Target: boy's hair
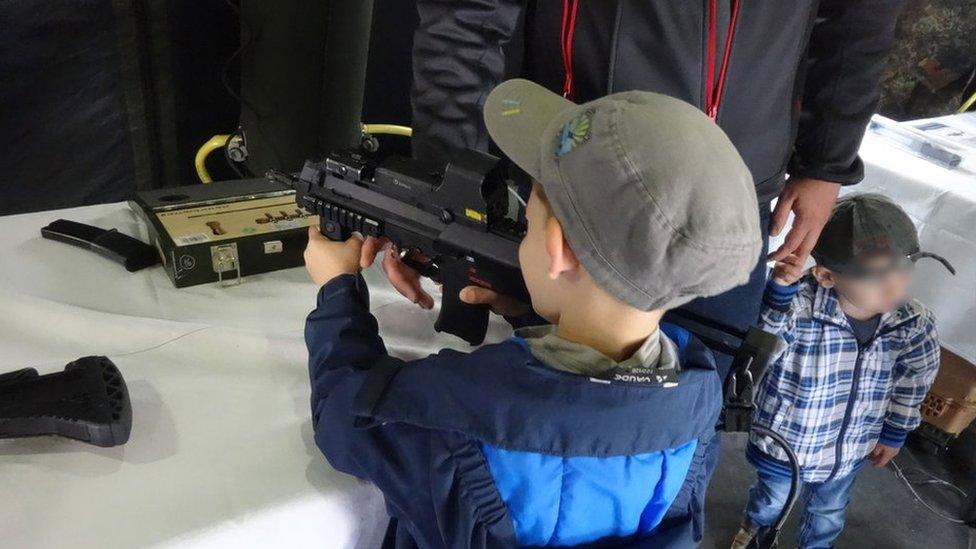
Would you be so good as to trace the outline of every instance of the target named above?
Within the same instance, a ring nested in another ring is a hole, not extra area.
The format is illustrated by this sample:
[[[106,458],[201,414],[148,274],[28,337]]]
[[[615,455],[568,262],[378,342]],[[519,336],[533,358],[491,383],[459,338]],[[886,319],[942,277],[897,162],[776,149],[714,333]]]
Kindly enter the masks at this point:
[[[751,174],[723,131],[697,108],[676,99],[649,92],[625,92],[577,105],[527,80],[510,80],[498,86],[486,100],[484,112],[487,129],[501,150],[545,189],[546,198],[578,260],[599,287],[630,306],[642,310],[673,308],[699,296],[714,295],[746,282],[759,260],[762,243],[759,228],[758,203]]]

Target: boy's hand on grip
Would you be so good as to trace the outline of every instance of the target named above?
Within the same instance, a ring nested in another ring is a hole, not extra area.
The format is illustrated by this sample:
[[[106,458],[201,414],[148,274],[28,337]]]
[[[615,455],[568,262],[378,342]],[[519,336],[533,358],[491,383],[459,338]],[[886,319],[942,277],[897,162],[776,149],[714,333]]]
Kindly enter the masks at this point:
[[[781,260],[777,262],[772,270],[771,275],[772,280],[777,284],[783,286],[788,286],[794,283],[802,277],[805,260],[800,258],[794,254],[789,254]]]
[[[471,285],[462,289],[459,296],[463,302],[473,305],[488,305],[491,311],[496,314],[507,317],[517,317],[530,313],[532,310],[528,304],[508,296],[500,294],[492,290],[478,286]]]
[[[360,266],[361,249],[363,245],[363,237],[356,233],[344,242],[332,241],[323,236],[318,227],[309,225],[309,239],[304,255],[306,268],[313,282],[320,287],[334,278],[343,274],[355,274],[359,272]]]

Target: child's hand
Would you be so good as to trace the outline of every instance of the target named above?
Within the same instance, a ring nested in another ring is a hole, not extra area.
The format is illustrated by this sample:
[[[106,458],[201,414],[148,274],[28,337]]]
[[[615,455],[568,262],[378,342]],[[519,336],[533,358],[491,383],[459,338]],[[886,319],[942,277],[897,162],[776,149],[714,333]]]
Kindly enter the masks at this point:
[[[309,240],[304,255],[306,268],[313,282],[318,286],[322,286],[334,278],[343,274],[357,274],[360,269],[360,260],[363,238],[357,234],[353,234],[346,242],[331,241],[321,234],[317,226],[309,226]]]
[[[777,284],[783,286],[788,286],[794,283],[802,277],[805,260],[801,260],[796,254],[791,254],[776,263],[771,273],[772,280]]]
[[[461,290],[459,297],[463,302],[476,305],[480,304],[489,306],[490,310],[494,313],[502,316],[513,317],[521,316],[532,312],[531,306],[518,300],[485,288],[477,286],[467,286]]]
[[[876,468],[884,468],[899,452],[901,448],[894,448],[878,443],[872,451],[868,455],[868,457]]]

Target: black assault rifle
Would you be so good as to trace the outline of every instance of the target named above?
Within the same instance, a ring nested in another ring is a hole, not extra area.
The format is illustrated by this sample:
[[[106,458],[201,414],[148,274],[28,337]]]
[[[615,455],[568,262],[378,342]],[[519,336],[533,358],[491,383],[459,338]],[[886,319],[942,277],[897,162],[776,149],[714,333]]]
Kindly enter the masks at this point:
[[[529,303],[529,298],[519,269],[518,246],[525,232],[525,224],[510,214],[509,195],[514,193],[505,177],[505,167],[498,158],[473,150],[465,150],[443,169],[409,158],[394,156],[378,161],[357,149],[333,152],[323,161],[307,161],[298,177],[271,170],[267,175],[269,179],[295,188],[297,205],[319,216],[321,233],[332,240],[346,240],[353,231],[368,236],[389,238],[399,251],[401,260],[425,276],[443,284],[443,295],[435,330],[455,334],[473,345],[482,343],[487,329],[488,311],[486,306],[469,305],[460,300],[459,291],[466,286],[478,285]]]

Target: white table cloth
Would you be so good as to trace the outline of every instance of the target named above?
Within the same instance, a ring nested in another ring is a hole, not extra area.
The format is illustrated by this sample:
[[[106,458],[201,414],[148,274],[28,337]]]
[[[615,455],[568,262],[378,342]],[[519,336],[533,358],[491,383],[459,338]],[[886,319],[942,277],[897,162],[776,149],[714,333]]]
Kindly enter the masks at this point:
[[[34,365],[43,373],[56,371],[78,356],[107,354],[121,370],[128,385],[134,416],[131,438],[125,446],[105,449],[55,437],[0,441],[0,546],[12,548],[94,547],[376,547],[387,523],[380,495],[372,486],[332,470],[312,442],[303,319],[313,306],[316,291],[302,268],[249,277],[241,285],[218,289],[214,284],[176,290],[160,267],[129,274],[122,266],[75,247],[40,239],[40,227],[60,217],[112,228],[148,239],[144,229],[124,203],[0,218],[0,373]],[[433,333],[434,313],[423,311],[393,293],[377,269],[368,269],[373,307],[390,350],[401,357],[414,357],[443,346],[466,347],[459,339]],[[506,327],[493,323],[492,339],[506,336]]]

